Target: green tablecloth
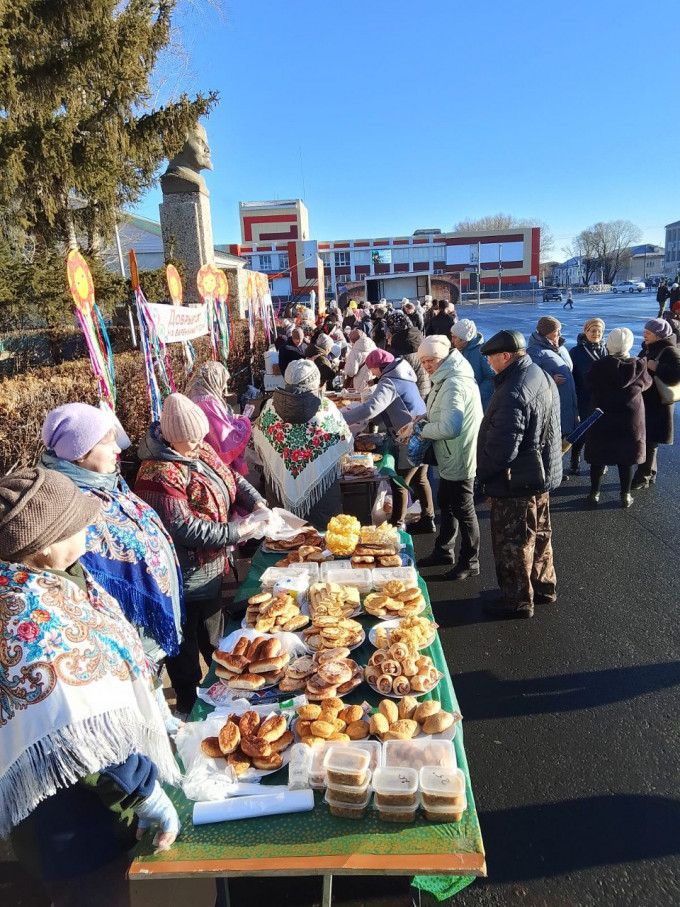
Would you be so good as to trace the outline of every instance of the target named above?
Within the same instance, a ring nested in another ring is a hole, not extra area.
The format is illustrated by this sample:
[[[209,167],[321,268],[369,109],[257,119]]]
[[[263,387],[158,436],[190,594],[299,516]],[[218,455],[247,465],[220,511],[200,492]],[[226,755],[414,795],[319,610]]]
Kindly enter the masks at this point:
[[[454,743],[458,764],[465,774],[468,807],[460,823],[434,824],[421,818],[409,826],[384,824],[371,809],[363,821],[342,820],[331,816],[317,792],[317,804],[314,812],[194,827],[191,821],[192,805],[179,790],[171,790],[171,796],[179,812],[183,828],[181,837],[168,853],[154,855],[147,835],[138,848],[133,866],[161,863],[245,859],[357,854],[461,854],[480,855],[484,852],[464,746],[463,722],[458,722]],[[444,676],[436,690],[424,697],[440,699],[444,710],[458,710],[458,704],[438,635],[427,652]],[[250,572],[239,592],[239,599],[247,598],[260,588],[258,580],[262,572],[279,558],[279,554],[266,555],[260,549],[253,559]],[[376,705],[380,698],[364,683],[344,699],[348,704],[366,701]],[[365,666],[373,649],[368,640],[353,653],[353,658]],[[461,886],[461,878],[441,878],[446,896]],[[191,715],[191,720],[199,720],[212,710],[200,700]],[[283,784],[287,779],[287,770],[283,770],[264,779],[262,783]],[[363,615],[360,619],[367,630],[377,622],[375,618]],[[419,584],[428,603],[426,614],[431,616],[426,584],[420,577]],[[413,555],[410,536],[402,533],[408,552]],[[212,670],[204,684],[209,685],[215,680]],[[226,630],[232,632],[239,625],[234,621]],[[437,894],[437,885],[424,886]]]

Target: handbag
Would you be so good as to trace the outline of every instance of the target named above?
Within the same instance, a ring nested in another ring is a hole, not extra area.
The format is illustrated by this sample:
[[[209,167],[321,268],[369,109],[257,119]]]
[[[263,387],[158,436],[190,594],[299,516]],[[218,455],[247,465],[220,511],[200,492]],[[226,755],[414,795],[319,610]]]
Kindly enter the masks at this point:
[[[673,385],[668,385],[661,380],[658,376],[654,375],[653,380],[656,387],[662,404],[667,405],[671,405],[680,401],[680,383]]]
[[[530,496],[545,490],[546,476],[541,452],[546,443],[552,412],[552,405],[547,413],[538,448],[532,448],[520,451],[507,469],[508,490],[517,496]]]

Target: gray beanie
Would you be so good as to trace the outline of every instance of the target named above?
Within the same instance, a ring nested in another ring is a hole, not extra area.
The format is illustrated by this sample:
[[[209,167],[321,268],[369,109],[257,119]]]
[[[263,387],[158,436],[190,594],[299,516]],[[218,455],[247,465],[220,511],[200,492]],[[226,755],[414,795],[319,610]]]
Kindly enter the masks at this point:
[[[292,361],[287,367],[284,374],[284,378],[287,390],[308,391],[317,391],[321,384],[321,378],[319,370],[315,363],[312,360],[304,359]]]
[[[625,328],[614,328],[609,334],[606,343],[607,349],[610,355],[628,358],[630,349],[632,348],[634,341],[634,336],[631,329]]]
[[[316,345],[318,349],[322,350],[327,352],[331,350],[333,346],[333,341],[329,334],[321,333],[318,337],[316,341]]]
[[[453,325],[450,332],[454,336],[467,343],[474,339],[477,333],[475,322],[470,319],[464,318]]]
[[[101,509],[99,500],[84,494],[69,478],[53,470],[36,467],[20,470],[0,479],[0,560],[16,562],[45,548],[54,543],[68,539],[94,522]]]

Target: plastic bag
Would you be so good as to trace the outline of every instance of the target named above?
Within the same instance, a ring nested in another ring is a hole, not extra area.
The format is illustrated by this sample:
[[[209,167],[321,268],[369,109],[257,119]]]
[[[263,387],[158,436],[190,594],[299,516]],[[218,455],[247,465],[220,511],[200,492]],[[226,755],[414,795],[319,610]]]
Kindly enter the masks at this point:
[[[378,526],[385,522],[390,518],[392,511],[392,498],[390,486],[388,482],[381,482],[371,512],[371,520],[374,526]]]

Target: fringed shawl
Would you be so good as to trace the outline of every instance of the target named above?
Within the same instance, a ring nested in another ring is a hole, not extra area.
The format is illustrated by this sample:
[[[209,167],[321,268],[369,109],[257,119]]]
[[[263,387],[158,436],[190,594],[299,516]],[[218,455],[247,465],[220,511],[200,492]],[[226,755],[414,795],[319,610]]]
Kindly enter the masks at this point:
[[[284,422],[277,414],[272,400],[267,402],[254,427],[253,435],[255,447],[262,461],[266,480],[270,482],[283,507],[300,516],[305,516],[324,495],[339,476],[339,464],[343,456],[353,451],[353,439],[350,429],[334,404],[324,397],[317,412],[309,421],[301,423]]]
[[[152,689],[151,675],[137,631],[126,620],[116,602],[85,572],[87,595],[72,581],[19,564],[0,563],[0,836],[4,836],[35,809],[41,801],[91,773],[125,761],[132,753],[145,753],[156,765],[162,780],[177,782],[178,772]]]

